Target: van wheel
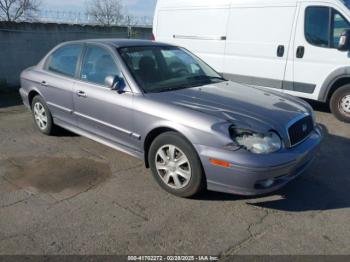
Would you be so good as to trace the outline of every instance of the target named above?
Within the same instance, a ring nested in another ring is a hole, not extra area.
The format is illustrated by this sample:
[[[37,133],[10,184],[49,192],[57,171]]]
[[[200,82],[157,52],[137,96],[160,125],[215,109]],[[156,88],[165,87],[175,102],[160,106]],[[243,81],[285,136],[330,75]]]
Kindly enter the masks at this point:
[[[41,96],[36,96],[33,98],[32,105],[32,112],[34,120],[36,126],[40,132],[46,135],[51,135],[53,134],[55,130],[55,126],[53,123],[53,121],[51,113],[44,100]]]
[[[196,151],[189,142],[180,135],[175,132],[168,132],[163,134],[162,134],[155,139],[150,148],[149,155],[149,163],[154,177],[158,183],[163,189],[172,194],[181,197],[187,198],[195,195],[202,191],[205,187],[205,179],[201,163]]]
[[[334,92],[331,98],[330,103],[330,107],[332,112],[336,117],[339,120],[343,122],[350,123],[350,85],[346,85],[342,87],[341,87]]]

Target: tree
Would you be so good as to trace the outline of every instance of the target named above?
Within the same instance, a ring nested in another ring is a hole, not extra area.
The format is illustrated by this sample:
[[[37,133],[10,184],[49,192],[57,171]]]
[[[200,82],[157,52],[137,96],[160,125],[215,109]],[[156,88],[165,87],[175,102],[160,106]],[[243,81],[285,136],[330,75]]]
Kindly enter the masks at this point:
[[[116,25],[120,24],[123,20],[124,19],[123,12],[124,7],[121,0],[89,0],[87,3],[87,14],[93,18],[96,22],[105,26],[109,26]]]
[[[0,0],[0,20],[12,22],[24,21],[25,20],[32,20],[35,16],[35,14],[39,11],[39,7],[40,3],[38,0]]]

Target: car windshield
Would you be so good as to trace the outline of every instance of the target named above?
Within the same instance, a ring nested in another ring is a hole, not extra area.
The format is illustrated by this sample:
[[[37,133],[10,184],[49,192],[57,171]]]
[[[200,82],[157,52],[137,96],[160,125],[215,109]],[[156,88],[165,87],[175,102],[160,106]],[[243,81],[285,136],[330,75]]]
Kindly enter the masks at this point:
[[[130,47],[120,48],[119,53],[135,79],[145,93],[156,93],[188,88],[225,81],[227,81],[201,60],[182,48],[165,46],[146,46],[144,47]]]

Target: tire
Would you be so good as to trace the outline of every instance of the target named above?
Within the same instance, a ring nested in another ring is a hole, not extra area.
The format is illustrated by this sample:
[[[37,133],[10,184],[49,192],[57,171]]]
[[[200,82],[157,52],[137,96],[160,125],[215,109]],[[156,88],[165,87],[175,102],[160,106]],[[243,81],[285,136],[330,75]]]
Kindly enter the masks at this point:
[[[38,95],[33,98],[31,108],[32,106],[32,113],[35,125],[40,132],[46,135],[53,135],[55,130],[55,125],[54,125],[51,113],[44,100],[41,96]]]
[[[169,193],[179,197],[187,198],[192,197],[201,192],[205,187],[205,178],[201,162],[193,146],[184,138],[176,132],[166,132],[157,137],[152,144],[149,151],[149,163],[154,177],[160,186]],[[180,172],[183,175],[179,175]],[[169,152],[174,152],[173,154]]]
[[[334,92],[331,98],[330,103],[330,107],[332,112],[338,120],[339,120],[343,122],[350,123],[350,85],[346,85],[342,87],[341,87]]]

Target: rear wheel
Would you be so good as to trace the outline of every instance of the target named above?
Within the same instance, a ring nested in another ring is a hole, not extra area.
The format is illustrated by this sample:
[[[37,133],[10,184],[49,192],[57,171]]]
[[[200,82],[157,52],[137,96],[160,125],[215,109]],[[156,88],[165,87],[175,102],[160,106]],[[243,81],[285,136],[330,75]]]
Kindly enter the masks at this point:
[[[350,85],[346,85],[342,87],[341,87],[334,92],[331,98],[330,103],[330,107],[332,112],[336,117],[338,119],[343,122],[350,123]]]
[[[149,158],[150,167],[155,178],[159,185],[168,192],[179,197],[191,197],[197,194],[205,188],[205,181],[201,163],[197,153],[189,142],[180,135],[174,132],[168,132],[157,137],[150,147]]]
[[[39,131],[47,135],[52,135],[54,132],[55,127],[53,123],[52,116],[44,100],[41,96],[36,96],[33,98],[32,105],[32,112],[35,124]]]

